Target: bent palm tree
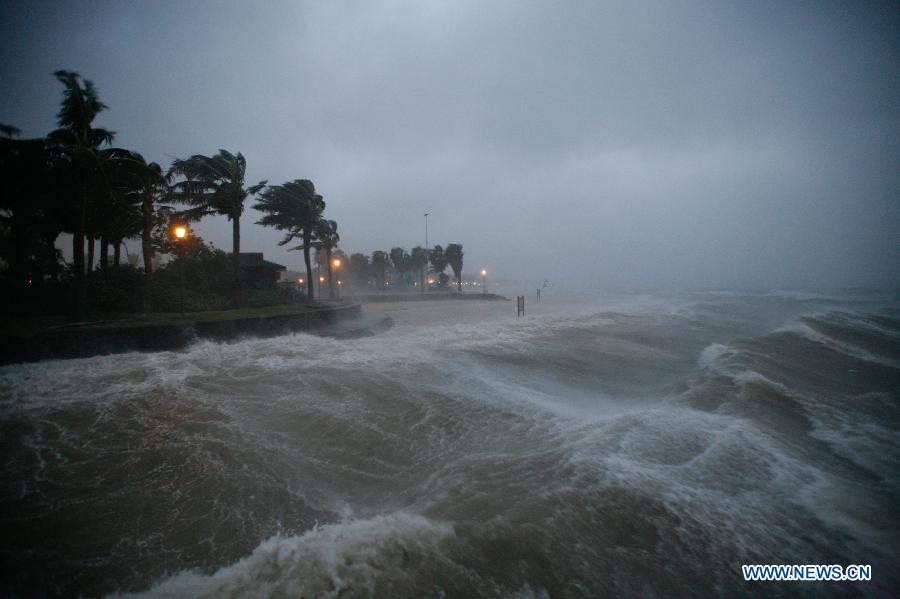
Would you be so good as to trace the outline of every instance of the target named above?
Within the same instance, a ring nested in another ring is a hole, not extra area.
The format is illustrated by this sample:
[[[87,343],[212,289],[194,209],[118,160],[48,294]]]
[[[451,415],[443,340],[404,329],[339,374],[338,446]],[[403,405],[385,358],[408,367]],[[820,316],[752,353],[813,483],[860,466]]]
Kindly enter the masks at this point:
[[[102,186],[109,191],[103,170],[103,162],[105,158],[100,149],[103,144],[111,144],[115,133],[106,129],[92,127],[93,121],[100,112],[107,108],[99,99],[98,94],[91,80],[82,80],[78,73],[60,69],[53,74],[64,86],[62,103],[57,118],[59,128],[48,135],[48,140],[62,161],[66,163],[66,170],[77,187],[72,227],[73,235],[73,257],[76,293],[75,311],[81,313],[86,299],[84,249],[87,221],[91,206],[89,186],[92,182],[96,184],[98,179],[104,180]]]
[[[337,224],[335,220],[320,219],[315,228],[314,234],[317,240],[312,245],[319,251],[324,251],[329,284],[329,300],[335,299],[335,293],[333,275],[333,271],[332,254],[338,243],[340,238],[337,232]]]
[[[461,244],[448,244],[448,245],[445,251],[445,255],[447,262],[453,271],[456,279],[459,293],[462,293],[461,284],[461,276],[463,265],[463,249]]]
[[[281,185],[270,186],[260,195],[260,199],[252,208],[266,214],[257,224],[273,227],[278,230],[286,231],[286,236],[278,245],[285,245],[297,237],[303,242],[291,250],[303,249],[307,275],[306,279],[308,297],[311,302],[314,298],[314,292],[310,250],[313,244],[316,226],[320,219],[326,205],[321,195],[316,194],[314,184],[306,179],[287,182]]]
[[[236,155],[220,148],[218,153],[211,157],[197,154],[185,159],[174,160],[169,174],[183,176],[184,180],[176,184],[173,199],[178,202],[192,206],[182,214],[189,220],[198,220],[204,216],[214,214],[226,215],[232,222],[233,232],[233,266],[236,304],[240,304],[240,220],[246,198],[257,193],[265,187],[267,181],[262,181],[255,185],[245,188],[246,160],[239,151]]]

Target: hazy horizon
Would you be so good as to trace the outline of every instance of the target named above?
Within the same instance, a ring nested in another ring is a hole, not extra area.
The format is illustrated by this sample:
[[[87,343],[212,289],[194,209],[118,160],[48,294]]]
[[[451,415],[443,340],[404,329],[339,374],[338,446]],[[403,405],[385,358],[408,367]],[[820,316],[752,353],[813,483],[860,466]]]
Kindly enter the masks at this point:
[[[553,279],[573,287],[778,288],[888,287],[900,281],[900,177],[898,173],[898,13],[891,5],[696,3],[548,3],[391,2],[369,5],[342,3],[46,3],[6,2],[0,8],[2,39],[0,121],[21,128],[23,138],[44,135],[54,128],[62,89],[51,72],[68,68],[93,81],[108,109],[95,122],[117,132],[115,143],[168,167],[173,158],[225,148],[247,157],[247,183],[311,178],[327,201],[326,217],[337,220],[346,253],[425,245],[423,213],[429,213],[429,243],[463,243],[466,273],[486,268],[496,277]],[[253,224],[259,217],[248,202],[242,221],[242,251],[258,251],[293,270],[302,269],[302,255],[276,246],[281,234]],[[207,218],[196,228],[201,236],[228,252],[232,229],[224,217]]]

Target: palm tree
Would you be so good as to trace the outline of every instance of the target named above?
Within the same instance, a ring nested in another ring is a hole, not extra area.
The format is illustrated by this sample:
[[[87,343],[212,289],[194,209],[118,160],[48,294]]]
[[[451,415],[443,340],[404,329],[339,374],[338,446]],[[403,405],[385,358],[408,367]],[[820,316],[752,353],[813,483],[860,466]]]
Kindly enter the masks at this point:
[[[307,274],[307,290],[309,301],[315,300],[310,252],[314,238],[316,225],[320,220],[326,204],[321,195],[316,194],[314,184],[306,179],[287,182],[281,185],[269,186],[260,196],[260,200],[252,207],[266,214],[257,224],[271,226],[279,230],[286,231],[286,236],[278,245],[284,245],[296,238],[301,238],[302,244],[290,249],[303,249]]]
[[[435,245],[431,251],[430,249],[429,259],[431,266],[431,272],[439,275],[439,286],[443,288],[447,278],[444,272],[447,267],[447,259],[443,247],[439,245]]]
[[[106,179],[102,164],[105,158],[100,149],[103,144],[110,144],[115,133],[106,129],[92,127],[93,121],[100,112],[107,108],[99,99],[97,91],[90,80],[82,80],[78,73],[60,69],[53,74],[64,85],[63,98],[58,116],[58,129],[49,134],[48,138],[68,166],[68,172],[77,186],[75,208],[73,216],[73,256],[76,294],[75,309],[77,313],[83,309],[86,298],[84,279],[85,275],[84,252],[85,237],[90,209],[89,184],[100,178]],[[108,192],[108,181],[104,186]]]
[[[391,249],[389,254],[390,260],[396,272],[399,279],[398,288],[402,286],[405,282],[405,275],[410,269],[410,256],[402,247],[396,247]]]
[[[329,285],[329,299],[334,301],[335,297],[333,274],[332,254],[340,239],[337,230],[337,224],[335,220],[320,219],[316,225],[314,233],[316,240],[312,245],[319,251],[324,252]]]
[[[245,188],[246,160],[240,152],[235,155],[221,148],[215,156],[194,155],[189,158],[175,160],[170,169],[170,175],[182,175],[184,180],[176,184],[175,200],[193,207],[182,214],[189,220],[196,220],[210,214],[219,214],[227,216],[232,222],[233,232],[233,250],[232,255],[234,280],[235,304],[240,304],[240,219],[246,198],[256,194],[266,186],[266,180]]]
[[[154,255],[152,240],[153,229],[156,222],[156,206],[161,204],[169,197],[170,187],[160,165],[155,162],[147,163],[140,154],[134,153],[134,158],[139,167],[134,172],[132,181],[133,185],[131,192],[140,199],[141,213],[141,232],[142,248],[145,276],[148,286],[152,280],[153,270],[152,260]]]
[[[154,238],[157,229],[165,218],[158,210],[166,207],[162,204],[169,198],[171,190],[169,182],[160,165],[154,162],[147,163],[141,153],[129,151],[116,151],[110,160],[114,166],[112,170],[116,199],[110,208],[105,225],[105,238],[114,246],[114,264],[118,267],[120,260],[120,246],[124,239],[136,237],[141,238],[145,282],[143,304],[144,309],[149,309],[149,301],[153,278],[153,261],[156,245]]]
[[[463,248],[461,244],[448,244],[445,253],[447,262],[453,271],[456,278],[459,293],[462,293],[461,284],[461,276],[463,265]]]
[[[425,292],[425,269],[429,260],[429,252],[424,248],[417,246],[412,249],[411,254],[411,263],[418,274],[420,291]]]
[[[386,275],[387,261],[388,260],[387,255],[384,251],[378,250],[373,252],[371,263],[373,270],[374,278],[378,283],[378,291],[384,291]]]
[[[360,253],[354,253],[349,257],[348,272],[355,288],[360,289],[367,287],[368,283],[368,273],[370,265],[368,257],[364,254]]]

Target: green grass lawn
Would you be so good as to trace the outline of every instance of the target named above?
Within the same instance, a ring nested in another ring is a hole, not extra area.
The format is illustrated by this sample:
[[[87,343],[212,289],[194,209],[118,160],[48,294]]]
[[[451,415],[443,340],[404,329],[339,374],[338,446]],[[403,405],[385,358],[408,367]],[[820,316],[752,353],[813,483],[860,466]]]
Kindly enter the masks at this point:
[[[246,308],[198,312],[189,312],[184,315],[169,312],[131,313],[109,313],[84,316],[78,319],[68,316],[3,317],[0,321],[0,334],[7,337],[26,338],[46,332],[65,330],[94,330],[98,329],[183,324],[205,321],[223,321],[300,314],[338,307],[352,305],[348,302],[322,302],[314,305],[296,304],[277,305],[258,308]]]

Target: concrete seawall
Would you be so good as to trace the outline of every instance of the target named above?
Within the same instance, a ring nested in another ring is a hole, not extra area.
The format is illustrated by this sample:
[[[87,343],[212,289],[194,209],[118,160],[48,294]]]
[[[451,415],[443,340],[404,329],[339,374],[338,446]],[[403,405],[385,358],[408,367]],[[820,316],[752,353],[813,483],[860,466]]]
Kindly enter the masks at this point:
[[[295,332],[303,332],[340,338],[364,337],[389,329],[394,323],[390,317],[362,319],[362,305],[354,304],[349,306],[326,308],[295,314],[157,325],[143,325],[52,330],[27,338],[0,338],[0,364],[36,361],[47,359],[76,358],[137,351],[150,352],[183,349],[198,340],[205,339],[222,342],[249,337],[270,337]]]

